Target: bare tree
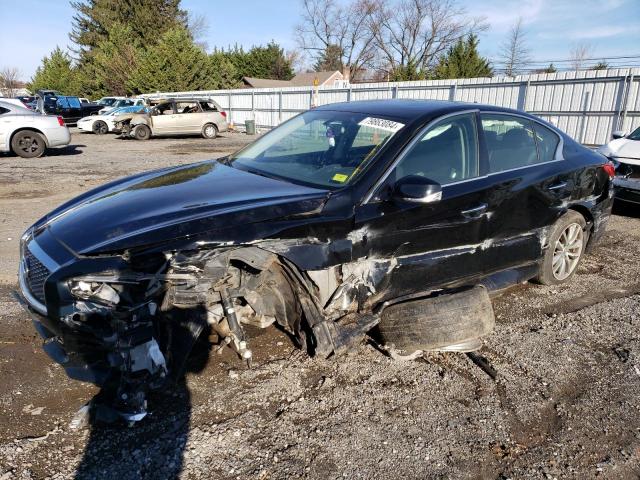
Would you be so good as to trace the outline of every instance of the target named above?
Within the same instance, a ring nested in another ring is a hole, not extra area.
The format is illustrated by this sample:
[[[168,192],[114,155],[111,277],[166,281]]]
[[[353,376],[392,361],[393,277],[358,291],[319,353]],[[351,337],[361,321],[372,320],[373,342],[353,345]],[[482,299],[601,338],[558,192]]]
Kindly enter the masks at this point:
[[[311,53],[316,60],[320,59],[327,50],[338,48],[341,53],[341,64],[342,70],[349,69],[350,78],[355,79],[369,65],[375,57],[373,46],[373,34],[368,26],[376,5],[375,0],[351,0],[349,4],[345,5],[337,0],[302,0],[303,11],[300,23],[296,28],[295,33],[298,45],[301,49]]]
[[[209,30],[209,23],[207,18],[205,15],[197,13],[189,12],[187,22],[188,29],[195,43],[203,50],[207,50],[208,45],[205,39]]]
[[[15,67],[3,67],[0,71],[0,87],[4,95],[8,97],[14,97],[17,93],[17,91],[21,88],[21,84],[20,79],[21,73],[19,69]]]
[[[516,22],[511,28],[505,41],[501,44],[498,56],[499,62],[503,64],[506,75],[513,77],[523,72],[531,60],[530,54],[530,50],[527,43],[526,32],[523,27],[523,18],[519,17]]]
[[[571,68],[577,71],[581,69],[586,68],[586,61],[592,57],[593,51],[593,47],[587,42],[578,42],[573,44],[570,50],[569,57]]]
[[[440,55],[456,42],[471,33],[476,33],[486,28],[483,19],[469,17],[465,9],[457,4],[456,0],[402,0],[396,1],[376,0],[377,4],[370,27],[374,35],[376,48],[382,53],[381,68],[387,70],[394,79],[414,79],[423,76],[434,67]]]

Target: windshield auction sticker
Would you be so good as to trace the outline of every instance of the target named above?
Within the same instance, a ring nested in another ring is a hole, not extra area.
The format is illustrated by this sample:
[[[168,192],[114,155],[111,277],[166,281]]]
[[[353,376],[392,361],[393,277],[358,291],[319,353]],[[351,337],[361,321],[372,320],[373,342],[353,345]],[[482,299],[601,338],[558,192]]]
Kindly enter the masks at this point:
[[[386,119],[372,117],[368,117],[359,122],[359,125],[378,129],[395,133],[402,128],[404,124],[390,120]]]

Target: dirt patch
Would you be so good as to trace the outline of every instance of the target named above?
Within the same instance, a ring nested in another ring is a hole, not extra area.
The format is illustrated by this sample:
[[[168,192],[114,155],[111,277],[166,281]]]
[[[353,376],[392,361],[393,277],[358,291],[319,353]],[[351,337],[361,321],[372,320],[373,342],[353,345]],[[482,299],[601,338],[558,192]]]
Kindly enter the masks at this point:
[[[494,301],[498,324],[481,352],[497,373],[495,381],[462,354],[434,354],[413,362],[393,362],[367,343],[349,355],[329,360],[309,359],[281,332],[272,328],[251,339],[255,362],[251,370],[227,350],[220,355],[205,349],[193,359],[186,380],[150,400],[151,415],[135,427],[117,426],[70,429],[75,413],[96,392],[92,386],[73,381],[43,353],[28,316],[14,296],[20,234],[33,221],[65,200],[105,181],[144,170],[203,160],[235,151],[250,138],[230,134],[212,141],[197,138],[163,139],[140,142],[74,133],[73,142],[81,147],[30,162],[5,155],[0,161],[0,290],[0,478],[120,478],[124,479],[297,478],[577,478],[636,479],[640,477],[640,335],[640,296],[636,287],[640,274],[640,214],[626,209],[613,217],[606,237],[586,258],[570,284],[554,287],[525,284],[511,289]]]

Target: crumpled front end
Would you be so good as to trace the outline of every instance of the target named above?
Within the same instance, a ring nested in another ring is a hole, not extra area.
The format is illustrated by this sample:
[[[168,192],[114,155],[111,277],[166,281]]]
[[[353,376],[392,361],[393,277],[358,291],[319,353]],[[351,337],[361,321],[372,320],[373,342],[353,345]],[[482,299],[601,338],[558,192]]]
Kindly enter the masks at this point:
[[[20,273],[21,291],[34,313],[34,325],[45,340],[43,349],[57,362],[63,366],[71,378],[91,382],[101,387],[106,419],[120,417],[128,421],[138,421],[146,415],[148,392],[166,387],[181,376],[188,356],[198,337],[206,330],[208,338],[217,339],[215,349],[231,348],[250,365],[252,357],[251,344],[245,333],[246,325],[263,328],[276,324],[295,339],[300,347],[322,356],[341,353],[365,335],[380,319],[366,309],[366,303],[371,294],[361,272],[344,270],[348,278],[334,278],[331,289],[319,288],[317,282],[326,284],[334,270],[316,272],[314,280],[278,254],[258,246],[219,246],[211,249],[132,254],[128,252],[115,256],[73,257],[64,262],[54,259],[40,246],[41,240],[29,233],[23,238]]]
[[[616,162],[616,177],[614,178],[615,198],[627,202],[638,204],[640,204],[640,160],[637,164]]]

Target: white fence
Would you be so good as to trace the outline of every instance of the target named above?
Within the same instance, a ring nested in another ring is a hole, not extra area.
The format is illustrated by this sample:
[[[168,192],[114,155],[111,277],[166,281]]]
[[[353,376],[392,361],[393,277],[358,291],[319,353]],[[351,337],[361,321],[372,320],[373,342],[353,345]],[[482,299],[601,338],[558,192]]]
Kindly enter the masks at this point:
[[[310,87],[296,87],[159,93],[144,95],[151,98],[196,96],[212,98],[227,111],[229,121],[241,126],[247,120],[255,120],[259,127],[273,127],[299,113],[315,106],[338,102],[392,98],[448,100],[489,104],[521,110],[534,114],[556,125],[581,143],[592,145],[607,143],[613,130],[629,131],[640,125],[640,68],[528,75],[511,78],[504,77],[492,78],[353,84],[347,87],[328,87],[315,90]]]

